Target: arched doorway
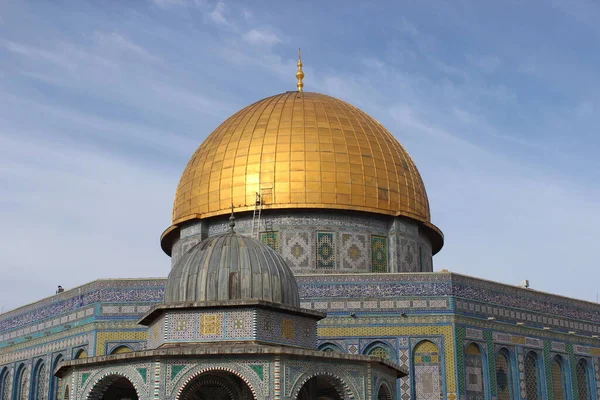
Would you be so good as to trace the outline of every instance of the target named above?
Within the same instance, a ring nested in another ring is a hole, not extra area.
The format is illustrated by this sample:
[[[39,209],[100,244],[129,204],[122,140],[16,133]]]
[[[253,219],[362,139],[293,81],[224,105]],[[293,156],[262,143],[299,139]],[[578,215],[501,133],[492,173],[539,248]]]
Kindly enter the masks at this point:
[[[342,400],[346,398],[344,395],[344,391],[340,381],[331,376],[325,375],[319,375],[309,379],[303,384],[298,393],[297,400]]]
[[[124,399],[133,400],[138,400],[138,395],[136,390],[132,383],[126,377],[118,375],[110,375],[105,377],[98,382],[91,391],[88,397],[89,400],[120,400]]]
[[[378,391],[377,396],[377,400],[392,400],[392,395],[390,390],[388,386],[384,384],[381,384]]]
[[[255,400],[250,388],[241,378],[234,374],[226,371],[210,371],[201,374],[194,378],[182,389],[179,400]]]

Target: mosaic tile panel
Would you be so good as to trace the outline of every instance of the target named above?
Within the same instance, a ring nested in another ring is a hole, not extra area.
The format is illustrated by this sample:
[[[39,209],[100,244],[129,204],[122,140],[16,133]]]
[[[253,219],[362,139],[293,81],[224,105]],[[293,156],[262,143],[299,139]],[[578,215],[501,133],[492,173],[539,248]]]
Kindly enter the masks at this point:
[[[368,271],[368,257],[367,236],[363,234],[345,233],[341,233],[341,253],[342,269],[357,271]]]
[[[257,310],[256,319],[256,334],[257,340],[262,340],[273,343],[282,344],[287,344],[311,348],[317,348],[316,324],[315,321],[309,318],[298,316],[291,316],[287,314],[266,310]]]
[[[279,232],[275,231],[269,231],[267,232],[261,232],[260,235],[260,241],[265,244],[272,248],[274,250],[278,252],[279,250]]]
[[[317,232],[316,255],[316,269],[334,269],[336,265],[335,234],[331,232]]]
[[[196,315],[192,313],[170,313],[169,316],[169,332],[171,340],[191,340],[195,338],[197,329],[196,324]]]
[[[200,336],[205,337],[218,337],[222,336],[222,325],[223,313],[207,313],[199,315],[199,332]]]
[[[483,355],[476,344],[470,343],[465,350],[465,364],[466,386],[466,400],[484,400],[484,388],[483,365]]]
[[[388,252],[387,237],[381,236],[371,235],[371,272],[388,272]]]
[[[292,270],[296,271],[311,268],[312,262],[312,242],[309,238],[309,232],[282,232],[283,240],[283,247],[281,250],[281,254]]]
[[[227,312],[225,316],[226,320],[225,339],[241,338],[250,338],[254,336],[253,331],[253,325],[254,313],[247,311],[234,311],[232,312]]]
[[[503,351],[500,351],[497,355],[495,363],[495,374],[497,390],[497,400],[512,400],[512,372],[507,354]]]
[[[400,378],[399,386],[401,395],[400,394],[401,400],[410,400],[411,389],[411,380],[410,375],[406,377]],[[398,365],[406,370],[410,370],[409,359],[409,349],[398,349]]]
[[[433,343],[429,341],[423,341],[416,346],[413,353],[414,387],[415,396],[416,400],[439,400],[442,392],[441,386],[440,367],[440,359],[438,347]]]

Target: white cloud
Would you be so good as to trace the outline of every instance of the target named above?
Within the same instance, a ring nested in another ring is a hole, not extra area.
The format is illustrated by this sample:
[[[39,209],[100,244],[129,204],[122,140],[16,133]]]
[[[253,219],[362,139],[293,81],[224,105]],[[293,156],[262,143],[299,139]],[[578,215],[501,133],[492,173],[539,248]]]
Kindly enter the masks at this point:
[[[221,1],[219,1],[214,8],[208,15],[213,22],[220,25],[231,26],[235,25],[225,16],[225,4]]]
[[[269,30],[261,29],[263,30],[256,29],[252,29],[242,35],[242,39],[247,42],[254,45],[263,45],[261,44],[272,45],[277,44],[283,41],[273,32]]]

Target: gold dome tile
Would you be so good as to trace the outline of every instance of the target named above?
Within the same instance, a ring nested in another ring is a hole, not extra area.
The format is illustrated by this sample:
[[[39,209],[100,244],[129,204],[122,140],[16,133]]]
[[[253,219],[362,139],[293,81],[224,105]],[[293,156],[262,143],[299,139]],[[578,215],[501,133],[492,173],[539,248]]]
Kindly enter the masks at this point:
[[[230,214],[232,203],[237,211],[253,210],[257,191],[265,196],[263,209],[307,208],[354,210],[407,217],[423,222],[441,236],[441,232],[430,223],[429,203],[422,179],[413,161],[399,142],[377,121],[359,109],[338,99],[322,94],[307,92],[288,92],[261,100],[241,110],[226,120],[209,135],[192,156],[184,171],[176,191],[173,210],[173,225],[189,220]]]

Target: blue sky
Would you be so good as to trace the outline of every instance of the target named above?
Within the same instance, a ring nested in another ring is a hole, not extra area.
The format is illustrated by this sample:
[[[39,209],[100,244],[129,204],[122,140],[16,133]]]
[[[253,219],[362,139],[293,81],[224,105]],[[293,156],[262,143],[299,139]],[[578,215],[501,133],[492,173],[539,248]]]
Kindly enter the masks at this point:
[[[598,134],[600,98],[600,7],[597,2],[575,1],[330,2],[141,0],[128,2],[1,2],[0,7],[0,241],[0,306],[6,310],[52,294],[59,283],[67,289],[97,278],[167,276],[170,259],[159,250],[159,234],[168,227],[175,188],[189,156],[219,123],[240,108],[269,95],[295,89],[296,48],[302,47],[306,90],[329,94],[358,106],[384,124],[410,152],[424,179],[429,195],[434,223],[444,231],[447,243],[434,260],[434,267],[512,284],[529,278],[532,288],[596,302],[599,273],[595,251],[600,233],[600,139]]]

